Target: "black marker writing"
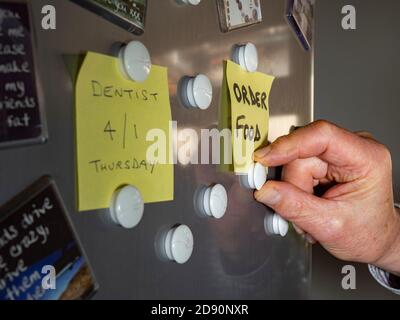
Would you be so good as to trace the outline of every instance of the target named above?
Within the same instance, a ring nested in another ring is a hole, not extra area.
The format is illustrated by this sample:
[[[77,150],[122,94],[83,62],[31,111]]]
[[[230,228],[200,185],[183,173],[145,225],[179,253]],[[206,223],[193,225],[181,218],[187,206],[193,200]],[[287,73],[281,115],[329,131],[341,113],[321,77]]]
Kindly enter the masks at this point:
[[[139,160],[135,158],[129,160],[108,162],[104,162],[101,160],[95,160],[88,162],[94,169],[96,173],[104,173],[116,171],[129,170],[144,170],[153,175],[156,164],[154,163],[150,163],[144,160]]]
[[[116,87],[113,85],[108,85],[110,84],[105,85],[100,82],[96,80],[91,80],[92,95],[95,97],[118,98],[123,98],[131,100],[153,101],[157,101],[158,97],[158,93],[154,92],[149,92],[145,89],[139,90],[139,91],[129,88],[124,88]]]
[[[268,110],[267,103],[267,96],[266,92],[254,92],[250,86],[244,86],[246,85],[239,86],[236,82],[233,86],[234,94],[236,99],[238,103],[242,103],[246,104],[250,106],[255,106],[259,108],[261,108],[265,110]]]

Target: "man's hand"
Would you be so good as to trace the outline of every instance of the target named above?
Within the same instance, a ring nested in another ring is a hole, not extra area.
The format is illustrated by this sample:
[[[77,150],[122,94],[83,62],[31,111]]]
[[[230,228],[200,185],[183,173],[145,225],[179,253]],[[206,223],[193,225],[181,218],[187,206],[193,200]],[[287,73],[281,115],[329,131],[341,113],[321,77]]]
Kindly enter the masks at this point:
[[[282,182],[270,181],[255,196],[257,200],[272,208],[283,217],[293,222],[299,232],[303,230],[319,242],[333,255],[343,260],[369,263],[394,273],[400,274],[400,215],[394,208],[392,184],[392,166],[390,153],[386,147],[372,139],[367,133],[354,134],[324,121],[319,121],[297,130],[291,134],[280,138],[268,147],[257,151],[254,156],[254,160],[268,167],[284,166]],[[313,196],[314,188],[319,185],[326,186],[327,190],[321,197]]]

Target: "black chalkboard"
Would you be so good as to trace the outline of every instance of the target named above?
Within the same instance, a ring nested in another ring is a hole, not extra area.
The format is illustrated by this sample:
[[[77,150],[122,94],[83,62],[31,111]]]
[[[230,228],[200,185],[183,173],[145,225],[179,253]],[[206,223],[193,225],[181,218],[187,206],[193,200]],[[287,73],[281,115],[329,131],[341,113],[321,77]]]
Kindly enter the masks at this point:
[[[38,79],[35,64],[33,38],[28,7],[26,3],[16,3],[0,2],[0,147],[6,147],[20,144],[31,143],[43,143],[46,139],[46,132],[43,119],[41,98],[38,93],[38,87],[37,83]]]
[[[43,177],[0,209],[0,300],[55,300],[59,299],[70,300],[83,299],[91,296],[97,288],[96,282],[84,253],[80,246],[67,215],[61,198],[53,180],[48,177]],[[44,266],[52,266],[55,271],[56,287],[50,289],[43,286],[43,280],[47,273],[42,271]]]

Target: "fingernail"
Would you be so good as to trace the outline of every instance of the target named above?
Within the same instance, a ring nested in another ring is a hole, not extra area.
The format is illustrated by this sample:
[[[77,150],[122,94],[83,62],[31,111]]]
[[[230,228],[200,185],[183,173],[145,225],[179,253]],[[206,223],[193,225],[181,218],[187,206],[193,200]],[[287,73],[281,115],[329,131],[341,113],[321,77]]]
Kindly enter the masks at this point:
[[[270,206],[276,205],[279,201],[280,201],[281,197],[280,193],[274,188],[265,188],[256,193],[256,198],[258,201]]]
[[[272,150],[271,146],[270,146],[263,148],[256,151],[253,156],[254,160],[261,159],[268,155],[271,151]]]

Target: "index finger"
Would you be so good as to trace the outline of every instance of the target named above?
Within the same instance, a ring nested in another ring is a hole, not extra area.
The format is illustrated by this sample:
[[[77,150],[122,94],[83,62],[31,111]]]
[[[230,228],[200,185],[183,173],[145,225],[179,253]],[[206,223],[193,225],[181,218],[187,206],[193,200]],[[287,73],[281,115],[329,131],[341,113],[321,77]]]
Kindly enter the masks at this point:
[[[317,121],[309,125],[298,129],[289,135],[281,137],[269,146],[259,150],[254,155],[254,160],[262,164],[267,167],[273,167],[285,165],[294,160],[314,157],[318,157],[330,164],[341,167],[355,165],[359,166],[363,164],[365,160],[365,155],[359,150],[365,150],[364,139],[331,123],[324,121]]]

